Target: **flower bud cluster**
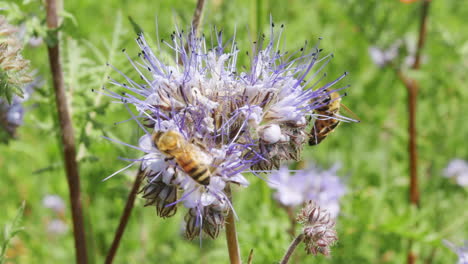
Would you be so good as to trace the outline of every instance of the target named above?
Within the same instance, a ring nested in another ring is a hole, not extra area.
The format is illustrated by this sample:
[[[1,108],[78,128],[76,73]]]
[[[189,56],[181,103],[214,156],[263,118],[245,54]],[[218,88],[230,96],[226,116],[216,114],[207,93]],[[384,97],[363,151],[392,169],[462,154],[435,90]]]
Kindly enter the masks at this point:
[[[330,215],[326,210],[322,209],[310,200],[297,216],[297,221],[303,225],[304,242],[306,245],[306,252],[313,255],[322,254],[326,256],[330,256],[330,247],[338,240],[336,231],[335,230],[335,223],[333,219],[331,219]]]

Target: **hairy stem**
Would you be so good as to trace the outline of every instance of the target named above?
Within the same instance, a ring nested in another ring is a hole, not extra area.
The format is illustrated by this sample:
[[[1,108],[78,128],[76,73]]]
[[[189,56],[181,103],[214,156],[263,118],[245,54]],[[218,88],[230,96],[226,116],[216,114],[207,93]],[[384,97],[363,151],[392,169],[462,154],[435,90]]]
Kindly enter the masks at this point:
[[[56,28],[58,27],[57,4],[56,0],[46,0],[47,16],[47,24],[53,37],[57,41],[52,45],[48,46],[49,61],[51,69],[57,109],[61,133],[61,138],[63,146],[64,158],[67,180],[70,194],[71,212],[72,212],[74,236],[76,255],[76,262],[80,264],[87,264],[87,254],[85,232],[80,194],[80,183],[78,169],[78,164],[76,158],[76,149],[74,139],[74,134],[73,127],[69,112],[65,90],[62,67],[60,61],[60,55],[58,35]]]
[[[301,234],[296,237],[292,242],[288,248],[285,254],[280,262],[280,264],[286,264],[288,263],[290,258],[297,247],[303,240],[304,238],[304,234],[301,233]]]
[[[130,216],[133,208],[135,199],[143,179],[144,173],[140,168],[137,174],[131,190],[128,196],[126,204],[124,210],[120,219],[119,225],[115,234],[114,239],[106,257],[105,262],[106,264],[110,264],[112,263],[118,249],[121,239],[123,235]]]
[[[228,213],[228,214],[225,225],[226,233],[226,237],[229,255],[230,261],[231,264],[241,264],[240,250],[239,247],[237,235],[234,215],[232,209],[230,209]],[[225,190],[232,204],[231,194],[231,190],[229,185],[228,185]]]

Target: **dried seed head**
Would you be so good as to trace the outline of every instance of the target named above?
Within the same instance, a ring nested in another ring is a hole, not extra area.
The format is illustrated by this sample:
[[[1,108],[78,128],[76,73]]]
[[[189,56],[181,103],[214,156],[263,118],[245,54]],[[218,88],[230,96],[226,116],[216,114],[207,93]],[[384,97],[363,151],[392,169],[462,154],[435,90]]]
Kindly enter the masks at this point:
[[[156,209],[157,215],[163,218],[171,217],[176,213],[177,207],[175,203],[178,197],[178,190],[176,185],[172,185],[164,183],[161,179],[157,177],[153,171],[149,170],[145,172],[145,177],[148,183],[142,188],[143,197],[146,201],[145,206],[155,205]]]
[[[304,242],[306,246],[306,252],[313,255],[322,254],[326,256],[330,256],[330,247],[335,244],[338,238],[335,229],[335,222],[331,218],[328,212],[320,208],[313,202],[310,200],[297,216],[297,221],[303,225]]]

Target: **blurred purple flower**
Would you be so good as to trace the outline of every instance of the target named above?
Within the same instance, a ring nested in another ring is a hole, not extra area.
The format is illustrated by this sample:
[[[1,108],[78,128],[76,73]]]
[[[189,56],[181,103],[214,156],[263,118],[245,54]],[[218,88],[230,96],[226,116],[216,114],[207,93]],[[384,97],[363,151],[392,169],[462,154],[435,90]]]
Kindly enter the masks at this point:
[[[173,63],[167,63],[153,53],[142,34],[136,39],[141,50],[138,63],[126,55],[142,81],[135,81],[114,67],[124,78],[124,83],[111,78],[111,83],[127,90],[123,94],[104,89],[106,94],[120,103],[133,105],[138,113],[131,116],[146,133],[139,141],[139,146],[131,146],[146,153],[142,158],[131,161],[141,163],[141,172],[146,176],[147,182],[143,189],[143,195],[147,200],[147,205],[155,205],[160,217],[169,217],[175,214],[178,204],[182,204],[190,210],[185,216],[187,237],[192,238],[203,231],[214,238],[224,224],[224,217],[231,206],[224,191],[226,184],[249,185],[242,173],[268,172],[273,168],[278,168],[282,160],[298,159],[303,145],[306,141],[308,124],[314,116],[313,110],[321,106],[329,93],[334,92],[329,88],[343,78],[346,74],[320,87],[315,87],[326,75],[320,73],[332,56],[323,56],[317,46],[310,48],[306,46],[291,54],[279,52],[280,38],[283,28],[276,29],[272,23],[269,40],[263,38],[258,41],[251,57],[251,65],[242,73],[238,64],[239,50],[233,36],[230,42],[223,42],[222,32],[215,33],[211,48],[207,47],[205,37],[197,38],[193,32],[176,31],[171,35],[172,43],[163,41],[174,55]],[[208,185],[200,184],[187,174],[178,163],[158,150],[151,138],[154,133],[172,131],[181,135],[185,144],[191,144],[197,151],[197,157],[212,168]],[[320,74],[319,80],[313,80]]]
[[[458,260],[457,264],[468,264],[468,239],[466,242],[465,240],[464,246],[458,247],[449,241],[445,240],[444,239],[443,243],[457,254],[459,259]]]
[[[454,159],[449,162],[449,163],[443,172],[443,176],[449,178],[453,179],[457,184],[461,186],[466,187],[468,186],[468,162],[464,160],[460,159]]]
[[[54,219],[47,223],[47,232],[54,235],[58,235],[63,234],[66,232],[67,232],[68,228],[67,224],[63,221],[59,219]]]
[[[269,179],[269,185],[278,192],[274,193],[274,198],[283,205],[288,206],[298,206],[310,200],[317,202],[322,207],[326,209],[334,219],[338,216],[340,208],[339,203],[340,198],[345,194],[346,189],[340,178],[336,174],[340,166],[335,164],[332,168],[325,170],[313,165],[306,169],[297,171],[293,174],[285,167],[280,168],[280,170],[272,173]]]
[[[370,46],[368,49],[369,54],[373,63],[380,67],[383,67],[390,63],[395,59],[398,57],[400,46],[401,48],[402,42],[400,41],[401,40],[397,41],[393,44],[387,49],[383,49],[376,46]]]
[[[57,195],[47,195],[43,198],[42,203],[44,207],[52,210],[57,213],[64,213],[66,207],[65,203],[61,197]]]

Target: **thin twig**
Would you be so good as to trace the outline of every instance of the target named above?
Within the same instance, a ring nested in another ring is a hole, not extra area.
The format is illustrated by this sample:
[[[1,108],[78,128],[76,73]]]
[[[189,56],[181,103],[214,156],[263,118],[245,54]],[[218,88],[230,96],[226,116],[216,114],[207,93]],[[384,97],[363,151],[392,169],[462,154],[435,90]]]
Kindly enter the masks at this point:
[[[254,249],[251,249],[249,254],[247,264],[252,264],[253,258]]]
[[[286,264],[288,263],[290,258],[297,247],[303,240],[304,238],[304,234],[301,233],[301,234],[296,237],[292,242],[288,248],[280,263],[281,264]]]
[[[437,250],[437,248],[435,247],[433,247],[429,256],[425,259],[424,264],[432,264],[436,254]]]
[[[197,3],[196,9],[195,9],[192,21],[192,28],[196,35],[198,35],[199,28],[201,24],[205,2],[205,0],[198,0]]]
[[[226,231],[226,237],[229,255],[230,261],[231,264],[241,264],[240,250],[239,247],[237,236],[235,221],[234,215],[232,209],[230,209],[228,215],[226,219],[225,227]],[[231,205],[232,203],[231,194],[231,190],[229,184],[225,189],[227,195],[231,201]]]
[[[140,169],[138,172],[134,181],[133,186],[128,196],[124,211],[120,219],[120,222],[114,237],[114,239],[106,257],[105,262],[106,264],[110,264],[112,263],[118,249],[121,239],[123,235],[134,205],[134,202],[142,181],[144,177],[144,171]]]
[[[424,47],[426,39],[427,31],[427,21],[431,0],[423,0],[421,14],[420,23],[419,34],[416,53],[414,63],[412,67],[414,69],[419,69],[420,67],[421,58],[422,50]]]
[[[417,148],[416,112],[417,108],[417,100],[419,85],[417,81],[411,78],[406,77],[400,70],[397,70],[398,76],[407,89],[408,97],[408,129],[409,139],[408,148],[410,160],[410,186],[409,190],[410,194],[410,203],[419,207],[420,205],[420,196],[418,183],[417,170],[418,155]],[[427,32],[427,25],[428,13],[431,0],[423,0],[421,9],[421,13],[419,33],[414,63],[411,68],[417,71],[420,67],[422,50],[425,44]],[[416,263],[416,255],[413,253],[412,248],[413,241],[410,239],[408,246],[407,264],[412,264]]]
[[[76,159],[76,149],[74,139],[74,134],[72,122],[69,113],[66,95],[64,85],[63,73],[60,61],[60,54],[57,27],[58,27],[57,4],[56,0],[47,0],[46,4],[47,10],[47,25],[56,42],[52,45],[48,46],[49,59],[52,75],[59,121],[60,125],[63,148],[66,173],[68,183],[72,215],[76,255],[76,262],[80,264],[87,264],[87,254],[85,234],[81,201],[80,194],[80,185],[77,160]]]
[[[192,30],[189,36],[191,36],[192,32],[195,36],[193,37],[197,37],[200,35],[199,32],[200,27],[202,20],[205,2],[205,0],[198,0],[197,3],[194,13],[192,21],[191,30]],[[189,45],[190,37],[189,37],[186,42],[184,47],[186,51],[189,51]],[[181,65],[183,65],[182,57],[180,55],[178,62]]]
[[[290,206],[282,206],[280,207],[284,208],[287,213],[288,217],[290,221],[290,226],[288,230],[287,231],[291,236],[292,237],[297,236],[295,235],[296,227],[297,223],[296,218],[294,211],[294,208]]]

